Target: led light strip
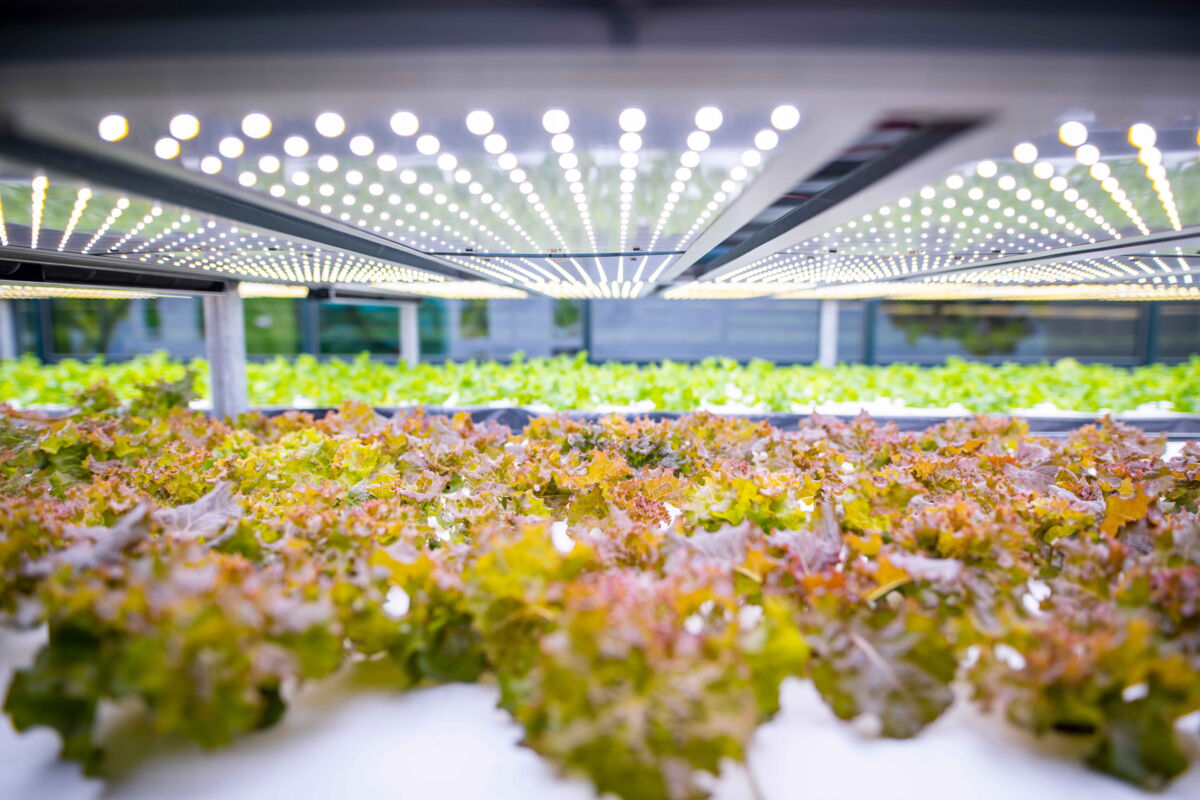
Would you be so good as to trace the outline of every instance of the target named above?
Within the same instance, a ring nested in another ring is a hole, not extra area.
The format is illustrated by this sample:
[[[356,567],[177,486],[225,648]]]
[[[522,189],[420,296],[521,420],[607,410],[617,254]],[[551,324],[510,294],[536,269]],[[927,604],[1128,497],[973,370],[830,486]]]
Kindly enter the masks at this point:
[[[92,195],[91,189],[87,187],[83,187],[78,190],[75,203],[73,207],[71,216],[63,231],[63,234],[57,249],[61,252],[64,251],[81,217],[85,210]]]
[[[434,284],[422,283],[387,283],[375,284],[376,288],[388,291],[451,299],[523,299],[528,297],[528,293],[517,288],[499,285],[485,281],[448,281]]]
[[[31,183],[31,214],[30,237],[30,248],[37,250],[43,218],[48,180],[45,176],[36,176]]]
[[[282,298],[286,299],[303,298],[308,296],[309,292],[308,286],[268,283],[239,282],[237,289],[239,296],[246,298]]]
[[[882,282],[810,288],[789,289],[780,284],[779,299],[850,299],[881,298],[901,300],[962,300],[971,299],[1035,301],[1075,300],[1141,301],[1146,300],[1200,300],[1200,287],[1169,286],[1158,284],[1091,284],[1036,286],[1017,285],[995,286],[931,283]]]
[[[559,162],[589,244],[591,252],[599,252],[581,173],[578,169],[578,158],[574,151],[574,140],[569,132],[570,118],[566,111],[559,109],[551,109],[543,114],[543,128],[551,135],[550,144],[552,151],[558,154]],[[597,258],[596,265],[600,284],[606,280],[602,267]],[[571,262],[576,265],[586,282],[590,282],[590,278],[574,258],[570,258]],[[533,188],[527,183],[521,183],[520,190],[525,193]],[[640,137],[633,135],[640,148]]]
[[[15,299],[79,298],[84,299],[146,299],[169,296],[152,292],[111,289],[74,287],[60,287],[40,285],[32,286],[26,285],[0,284],[0,299],[10,300]]]
[[[644,111],[636,107],[630,107],[623,110],[618,117],[618,125],[623,132],[619,144],[622,151],[618,161],[620,182],[619,210],[618,252],[627,252],[629,247],[629,226],[634,204],[634,196],[640,160],[638,152],[642,144],[640,133],[645,129],[647,119]],[[617,282],[624,282],[624,260],[619,258],[617,264]]]
[[[86,254],[93,248],[123,214],[125,209],[129,207],[130,203],[129,199],[121,196],[115,203],[109,212],[104,221],[91,238],[84,246],[81,250],[81,253]]]

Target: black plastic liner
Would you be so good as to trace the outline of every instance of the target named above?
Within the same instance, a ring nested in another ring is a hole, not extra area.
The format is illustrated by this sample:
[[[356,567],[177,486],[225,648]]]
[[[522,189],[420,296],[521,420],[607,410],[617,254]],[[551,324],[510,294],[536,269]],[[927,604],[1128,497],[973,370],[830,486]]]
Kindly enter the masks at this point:
[[[560,414],[576,420],[598,420],[614,413],[587,411],[543,412],[517,407],[457,407],[423,406],[424,413],[450,415],[460,412],[467,412],[475,422],[494,422],[508,427],[515,433],[521,433],[534,417]],[[1127,417],[1113,415],[1115,419],[1153,434],[1164,434],[1172,441],[1200,440],[1200,415],[1178,415],[1163,417]],[[1097,421],[1102,415],[1078,415],[1064,416],[1022,416],[1031,432],[1052,438],[1065,436],[1079,428]],[[951,419],[964,418],[960,415],[901,415],[897,416],[871,415],[877,423],[894,423],[900,430],[911,431],[923,430]],[[757,421],[767,421],[777,429],[794,429],[811,414],[779,412],[722,414]],[[617,413],[631,418],[656,420],[675,419],[692,412],[667,411]],[[337,409],[330,407],[299,409],[265,407],[258,410],[272,416],[291,410],[303,411],[319,417]],[[405,410],[417,411],[417,407],[377,408],[377,412],[386,416]],[[821,414],[845,421],[853,419],[855,415]]]

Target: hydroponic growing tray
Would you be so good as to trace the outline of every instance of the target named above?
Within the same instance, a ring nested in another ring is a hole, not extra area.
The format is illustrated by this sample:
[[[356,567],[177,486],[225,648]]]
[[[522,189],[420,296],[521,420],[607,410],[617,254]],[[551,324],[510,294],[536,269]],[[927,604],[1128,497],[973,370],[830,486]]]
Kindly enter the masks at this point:
[[[562,415],[572,420],[595,421],[614,414],[633,419],[648,419],[654,421],[677,419],[694,412],[676,411],[551,411],[510,406],[437,406],[407,407],[377,407],[374,411],[385,416],[420,408],[427,414],[448,415],[464,412],[476,423],[494,422],[506,426],[514,432],[522,432],[532,419],[549,415]],[[1117,421],[1134,426],[1153,434],[1165,434],[1169,441],[1188,441],[1200,438],[1200,414],[1175,414],[1160,416],[1127,413],[1110,415]],[[1056,438],[1095,422],[1104,415],[1066,411],[1050,416],[1014,414],[1027,425],[1030,433]],[[911,414],[871,414],[870,418],[881,424],[891,424],[904,431],[919,431],[952,419],[962,419],[974,416],[969,413],[955,413],[923,409]],[[773,427],[783,430],[795,429],[801,421],[811,418],[811,414],[776,412],[715,412],[720,416],[767,422]],[[336,407],[298,408],[268,406],[257,409],[272,416],[292,411],[301,411],[319,418],[336,411]],[[858,414],[818,414],[844,422],[854,419]],[[989,417],[1006,416],[995,414],[983,414]]]

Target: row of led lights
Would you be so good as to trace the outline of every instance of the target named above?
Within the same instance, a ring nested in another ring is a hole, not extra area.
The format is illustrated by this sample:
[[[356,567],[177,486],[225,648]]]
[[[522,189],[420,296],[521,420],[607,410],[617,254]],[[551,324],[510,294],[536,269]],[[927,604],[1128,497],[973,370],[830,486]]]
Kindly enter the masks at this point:
[[[687,139],[690,149],[682,157],[673,191],[682,189],[682,180],[698,161],[698,152],[708,146],[708,133],[720,126],[722,115],[716,107],[705,107],[696,114],[697,130]],[[573,190],[581,189],[571,151],[572,143],[566,129],[570,121],[564,111],[555,108],[543,115],[543,125],[554,137],[551,142],[569,179]],[[618,121],[624,133],[621,139],[623,179],[635,179],[636,153],[641,144],[638,132],[645,126],[645,113],[636,107],[621,111]],[[172,119],[169,128],[175,138],[165,137],[156,144],[156,152],[163,158],[173,158],[179,154],[178,139],[192,139],[199,134],[199,120],[190,114],[181,114]],[[473,111],[467,117],[467,127],[473,133],[485,137],[485,149],[504,158],[506,145],[502,137],[492,132],[494,121],[486,111]],[[779,140],[775,130],[765,129],[755,136],[756,149],[742,154],[745,166],[756,166],[761,160],[761,151],[773,148]],[[325,112],[317,117],[315,124],[318,133],[328,137],[340,136],[345,130],[345,121],[334,112]],[[265,138],[271,131],[271,121],[263,114],[255,113],[246,116],[242,123],[243,133],[253,138]],[[128,122],[118,115],[111,115],[101,120],[101,136],[112,142],[128,134]],[[771,114],[772,127],[778,130],[787,130],[799,123],[799,112],[793,106],[779,106]],[[402,135],[413,135],[419,127],[415,115],[401,111],[391,119],[393,130]],[[225,137],[218,148],[226,157],[239,157],[244,151],[244,144],[235,137]],[[308,143],[300,137],[290,137],[284,146],[289,155],[301,156],[308,153]],[[352,152],[365,156],[373,152],[374,145],[368,137],[358,135],[350,143]],[[632,199],[632,180],[622,180],[622,220],[627,221]],[[417,150],[428,155],[436,153],[440,146],[435,137],[427,135],[418,139]],[[259,165],[273,171],[280,167],[275,156],[264,156]],[[201,159],[201,169],[211,174],[219,170],[220,162]],[[688,234],[693,236],[700,224],[715,208],[711,201]],[[664,208],[663,219],[673,208],[677,197],[669,197]],[[584,216],[587,207],[580,205],[581,215],[590,235],[590,221]],[[253,173],[243,173],[242,183],[253,184]],[[744,168],[735,168],[734,180],[744,177]],[[586,203],[581,191],[574,191],[575,201]],[[523,183],[521,188],[528,196],[532,189]],[[461,183],[462,174],[455,174]]]
[[[1079,279],[1116,278],[1130,277],[1159,279],[1166,278],[1172,281],[1177,277],[1175,269],[1163,259],[1172,257],[1165,255],[1148,258],[1156,266],[1151,266],[1146,259],[1139,257],[1121,257],[1105,256],[1097,258],[980,270],[939,277],[947,280],[967,282],[986,281],[1001,283],[1008,282],[1019,282],[1037,278],[1046,280],[1067,277]],[[1185,272],[1189,269],[1181,250],[1177,247],[1175,257],[1179,272]],[[1185,283],[1192,283],[1192,276],[1186,273],[1183,277]]]
[[[722,276],[717,282],[730,282],[734,280],[755,283],[772,283],[780,281],[813,281],[835,277],[839,280],[850,280],[857,281],[881,278],[894,275],[925,271],[959,263],[957,259],[939,254],[920,253],[911,255],[870,255],[792,254],[770,264],[768,268],[746,277],[732,276]]]
[[[374,284],[374,287],[385,291],[453,299],[523,299],[528,297],[528,293],[517,288],[479,280],[462,280],[431,283],[390,282]]]
[[[1174,229],[1181,230],[1180,215],[1163,162],[1163,152],[1156,148],[1159,133],[1147,122],[1136,122],[1127,133],[1128,143],[1138,150],[1138,160],[1146,169],[1146,179],[1150,181],[1158,195],[1159,203],[1163,205],[1163,211]],[[1091,168],[1093,178],[1103,183],[1112,177],[1100,159],[1100,152],[1096,145],[1087,144],[1088,133],[1087,126],[1078,121],[1067,121],[1058,128],[1058,139],[1071,148],[1075,148],[1075,160]],[[1126,199],[1123,204],[1118,203],[1133,219],[1132,204]],[[1115,195],[1118,184],[1111,184],[1104,189]],[[1018,147],[1025,151],[1023,155],[1028,156],[1028,143],[1023,143]],[[1196,134],[1196,144],[1200,145],[1200,130]],[[1149,232],[1138,225],[1144,234]],[[1033,157],[1037,157],[1035,149]]]
[[[943,275],[929,276],[925,281],[951,283],[986,283],[993,284],[1071,282],[1126,282],[1130,281],[1159,283],[1163,282],[1174,283],[1182,276],[1186,283],[1192,283],[1186,261],[1180,257],[1175,257],[1179,267],[1179,273],[1161,257],[1151,257],[1154,267],[1143,258],[1104,256],[1064,262],[1053,262]]]
[[[769,283],[723,283],[693,282],[670,289],[663,295],[669,299],[741,298],[774,295],[782,299],[805,299],[886,297],[916,299],[958,298],[963,299],[1009,297],[1016,299],[1195,299],[1200,291],[1190,274],[1157,273],[1141,263],[1144,274],[1137,273],[1110,258],[1110,265],[1092,264],[1093,270],[1052,270],[1024,267],[1002,280],[990,280],[972,273],[932,276],[916,283],[866,279],[824,286],[784,276]],[[1135,282],[1105,283],[1088,283],[1104,277],[1133,278]],[[1159,287],[1165,290],[1179,289],[1175,292],[1158,292]],[[1164,270],[1169,269],[1160,259],[1156,259]],[[1181,269],[1187,269],[1181,258]]]
[[[975,186],[968,191],[967,199],[987,207],[979,212],[977,221],[1004,235],[993,234],[980,227],[971,228],[968,235],[966,219],[959,219],[954,229],[938,228],[936,234],[948,235],[949,239],[934,235],[933,220],[921,220],[921,239],[933,238],[933,242],[923,241],[922,245],[944,245],[943,250],[953,252],[965,250],[969,256],[982,257],[998,245],[1011,244],[1004,236],[1015,236],[1020,240],[1029,239],[1030,235],[991,217],[987,211],[999,211],[1002,216],[1033,230],[1033,240],[1018,242],[1026,250],[1030,244],[1047,249],[1052,244],[1037,237],[1043,236],[1059,245],[1068,244],[1067,239],[1044,226],[1037,215],[1024,214],[998,197],[988,197],[983,187]],[[1018,184],[1017,179],[1011,175],[1002,175],[997,180],[998,188],[1012,193],[1016,201],[1029,204],[1032,209],[1065,226],[1075,236],[1086,241],[1091,239],[1087,233],[1072,223],[1059,211],[1033,195],[1031,190]],[[945,187],[952,193],[941,200],[942,213],[937,221],[944,225],[953,223],[953,213],[969,218],[976,215],[976,207],[963,204],[953,195],[965,186],[965,178],[958,173],[946,177]],[[901,223],[911,224],[913,214],[908,210],[920,204],[919,215],[928,218],[940,213],[932,205],[939,191],[933,186],[925,186],[913,197],[901,198],[896,204],[901,210]],[[869,224],[875,220],[874,214],[868,212],[859,220],[853,220],[822,235],[826,239],[833,239],[833,246],[854,245],[853,237],[860,240],[881,232],[875,227],[853,233],[860,223]],[[997,176],[998,167],[994,161],[983,161],[976,166],[976,173],[984,179]],[[884,206],[874,213],[887,218],[894,209]],[[916,245],[911,228],[906,228],[907,244]],[[987,235],[983,241],[976,241],[973,236]],[[853,238],[839,239],[838,235],[844,233]],[[873,243],[883,242],[882,238],[876,236]],[[896,238],[894,229],[886,235]],[[884,228],[891,228],[888,222],[883,222]]]
[[[1056,262],[976,270],[957,273],[930,276],[925,279],[933,282],[1002,284],[1011,283],[1033,283],[1106,279],[1111,278],[1143,275],[1120,261],[1107,259],[1083,259],[1067,262]]]
[[[831,267],[837,267],[840,272],[862,272],[866,274],[884,274],[885,270],[884,263],[903,257],[891,256],[845,254],[811,254],[797,253],[781,255],[764,270],[756,272],[744,279],[755,282],[774,282],[781,279],[795,279],[810,280],[825,272]],[[922,267],[938,265],[942,256],[919,255]]]
[[[259,277],[310,283],[334,283],[339,282],[372,283],[385,280],[430,281],[429,277],[416,271],[338,251],[331,253],[320,251],[301,253],[294,251],[242,251],[232,252],[201,249],[196,251],[151,254],[150,259],[158,263],[168,263],[200,269],[248,272]]]
[[[798,289],[782,289],[776,296],[782,299],[850,299],[883,298],[899,300],[940,300],[1001,299],[1034,301],[1061,300],[1132,301],[1151,300],[1200,300],[1200,287],[1156,284],[1065,284],[1045,286],[976,286],[956,284],[881,282]]]
[[[1107,257],[1102,259],[973,270],[933,276],[926,279],[938,282],[1037,283],[1041,282],[1090,280],[1129,276],[1175,279],[1172,268],[1160,258],[1151,259],[1158,265],[1157,271],[1139,258],[1124,260]],[[839,270],[839,276],[848,282],[867,282],[895,275],[898,271],[878,269],[881,260],[876,259],[864,269],[855,265],[862,261],[852,258],[849,264]],[[811,282],[817,277],[812,270],[794,269],[781,269],[769,275],[762,276],[761,282],[775,284],[783,282]],[[930,261],[927,255],[921,266],[922,270],[942,266],[937,259]],[[1192,283],[1191,276],[1186,274],[1184,283]],[[1180,258],[1180,269],[1186,269],[1186,265]],[[791,261],[796,261],[804,257],[795,255]]]

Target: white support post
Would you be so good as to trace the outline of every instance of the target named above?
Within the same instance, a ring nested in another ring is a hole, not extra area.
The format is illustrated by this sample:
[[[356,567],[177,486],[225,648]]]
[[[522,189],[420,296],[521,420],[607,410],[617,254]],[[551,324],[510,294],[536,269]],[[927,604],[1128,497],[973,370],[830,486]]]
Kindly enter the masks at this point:
[[[838,352],[838,300],[834,299],[820,300],[819,313],[818,352],[818,363],[825,367],[831,367],[836,365]]]
[[[248,403],[243,302],[235,284],[231,284],[223,293],[203,296],[203,305],[206,348],[210,373],[210,390],[213,415],[218,418],[232,417],[249,409]]]
[[[419,361],[420,355],[418,313],[418,304],[414,302],[400,303],[399,310],[400,338],[400,357],[403,362],[410,367],[415,366]]]
[[[12,301],[8,300],[0,300],[0,360],[12,360],[18,357],[18,351],[16,333],[16,321]]]

